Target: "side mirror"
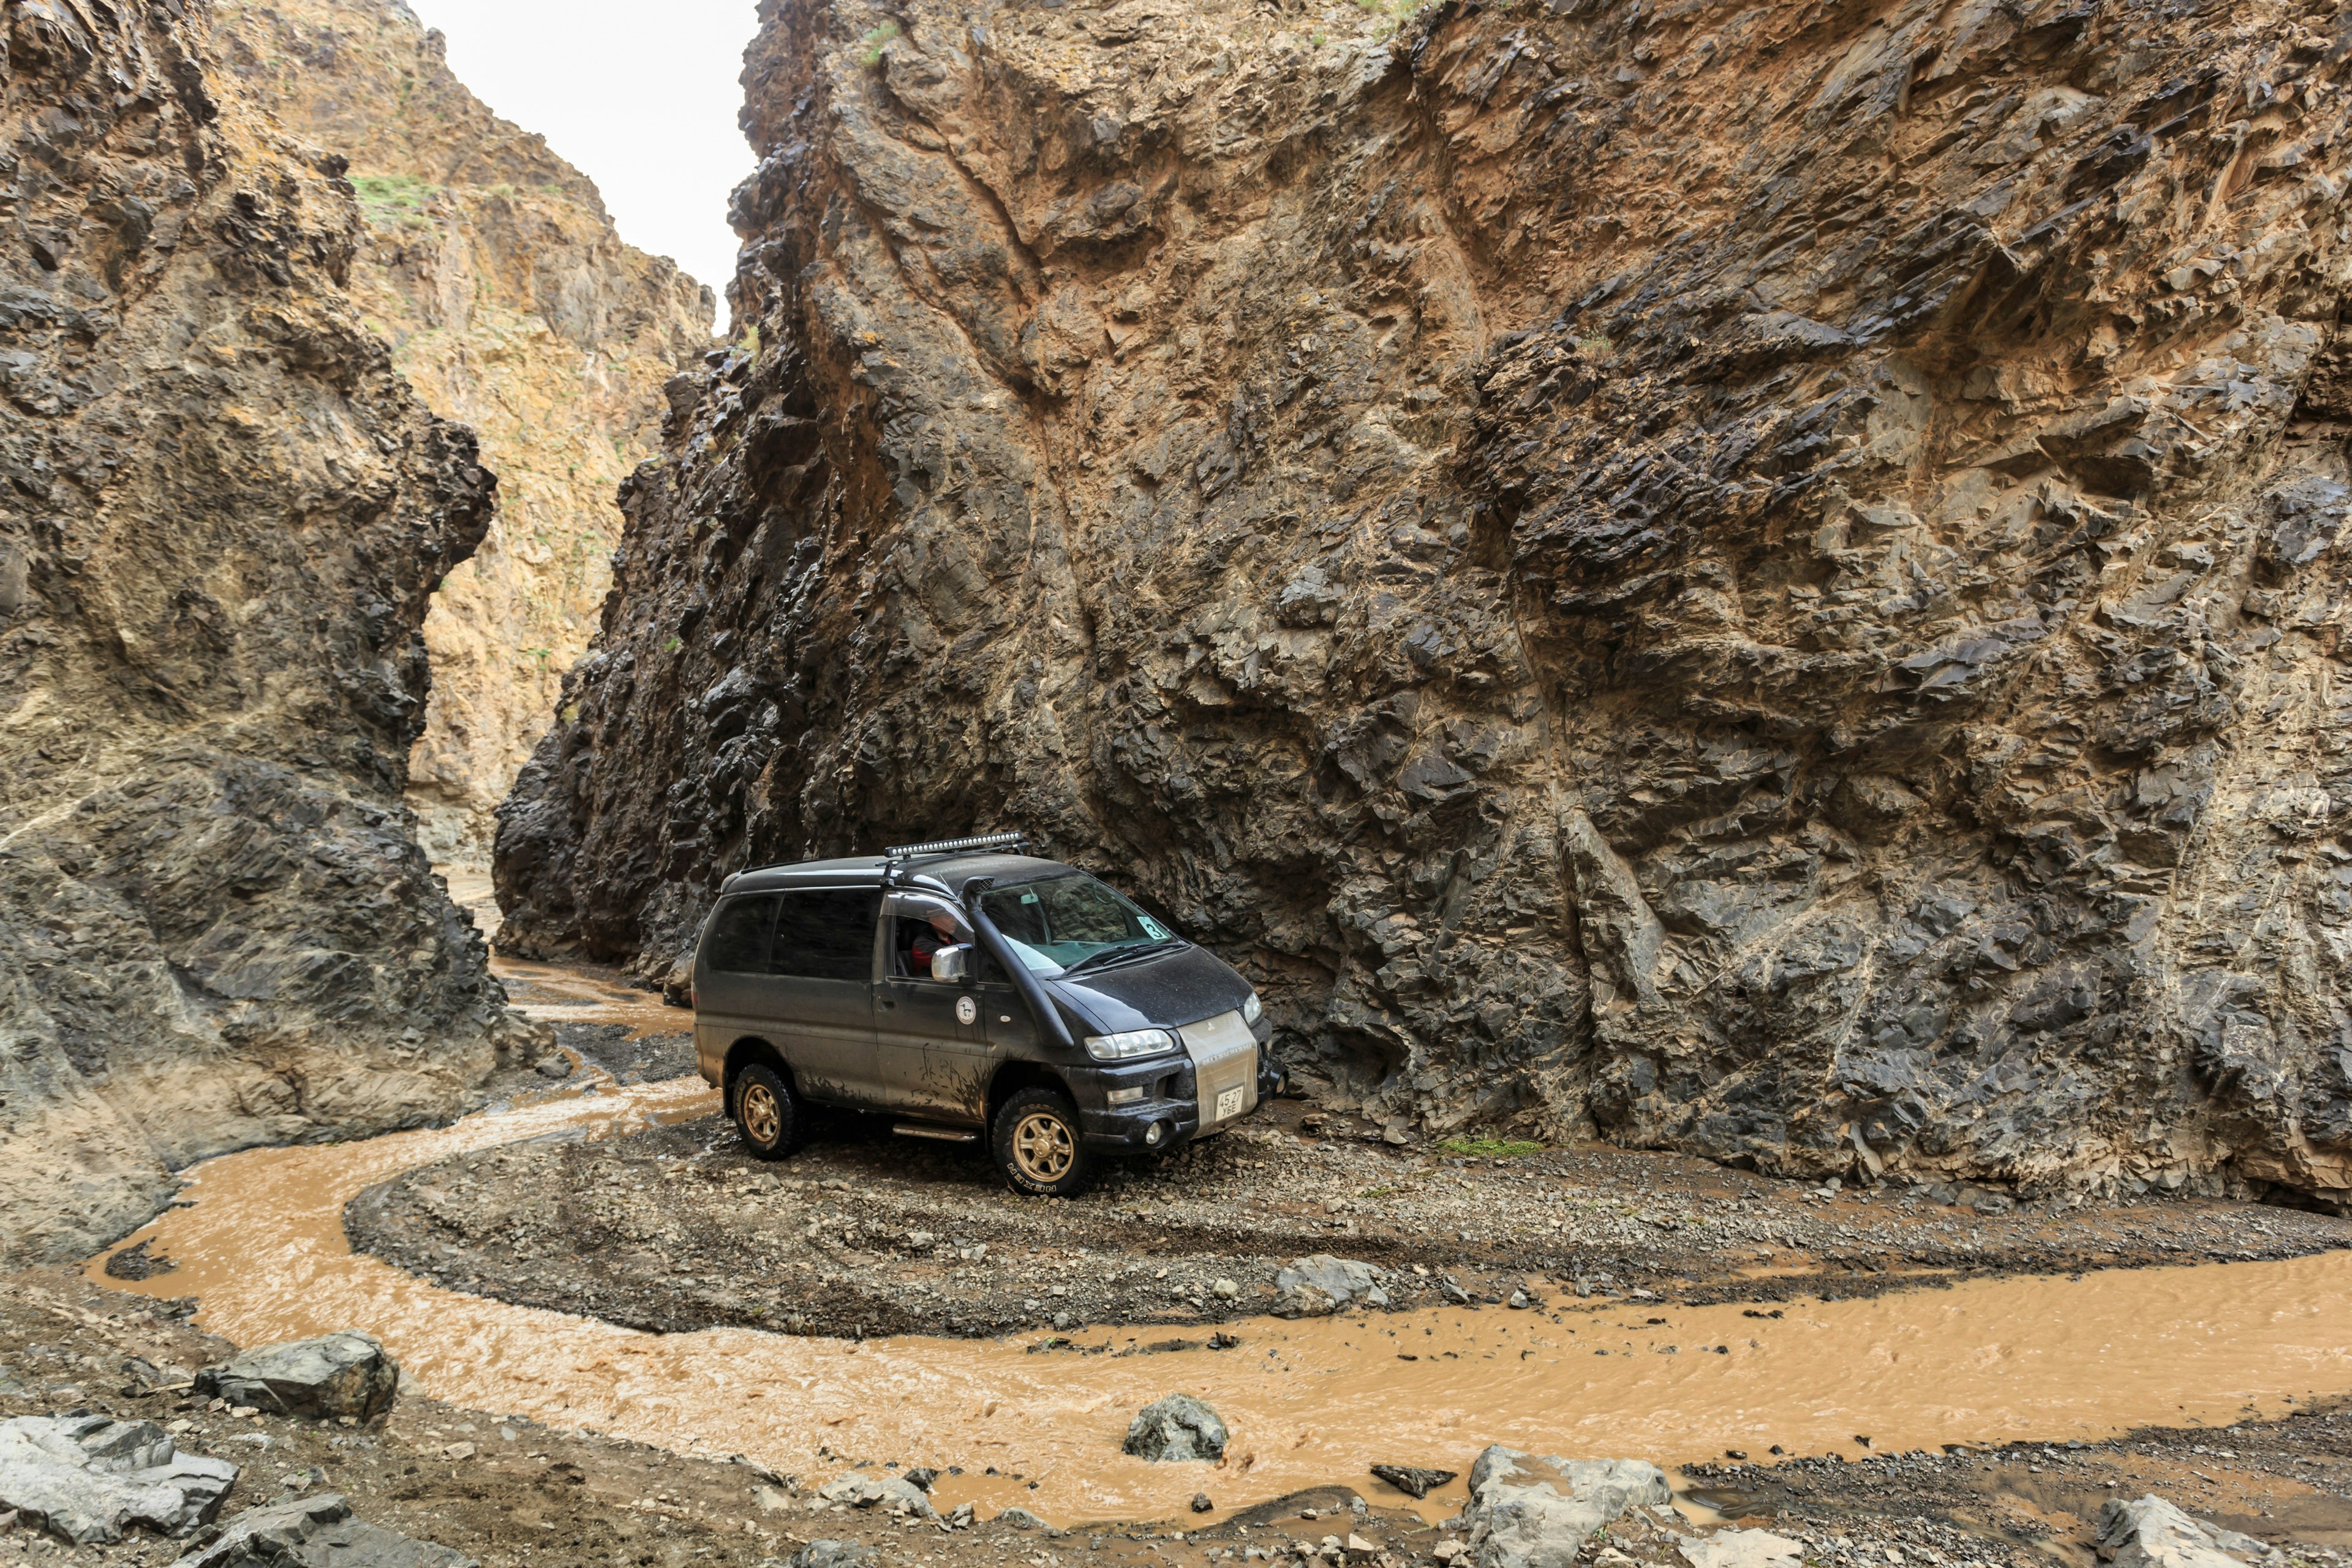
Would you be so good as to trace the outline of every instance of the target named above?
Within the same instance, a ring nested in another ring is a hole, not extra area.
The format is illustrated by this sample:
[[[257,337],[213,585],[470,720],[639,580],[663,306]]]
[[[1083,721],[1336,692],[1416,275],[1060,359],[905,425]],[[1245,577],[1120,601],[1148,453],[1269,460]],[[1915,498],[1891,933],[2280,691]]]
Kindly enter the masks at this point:
[[[943,982],[964,982],[970,978],[971,948],[967,942],[938,948],[930,959],[931,979]]]

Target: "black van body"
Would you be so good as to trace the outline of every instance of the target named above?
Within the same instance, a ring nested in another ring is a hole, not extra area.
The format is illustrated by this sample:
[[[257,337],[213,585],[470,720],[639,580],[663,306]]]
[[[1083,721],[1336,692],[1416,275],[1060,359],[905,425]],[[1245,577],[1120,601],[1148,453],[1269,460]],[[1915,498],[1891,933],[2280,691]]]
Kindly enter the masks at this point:
[[[1269,1049],[1271,1027],[1249,983],[1213,952],[1183,941],[1087,875],[1058,862],[989,848],[1012,835],[964,850],[896,849],[886,857],[803,862],[730,877],[698,941],[693,979],[698,1063],[757,1153],[781,1155],[793,1142],[796,1102],[816,1101],[895,1115],[900,1132],[968,1142],[987,1136],[1016,1188],[1064,1194],[1082,1189],[1092,1153],[1161,1152],[1231,1124],[1277,1091],[1283,1076]],[[1054,909],[1126,924],[1116,942],[1046,945]],[[1003,1125],[1016,1099],[1023,1119]]]

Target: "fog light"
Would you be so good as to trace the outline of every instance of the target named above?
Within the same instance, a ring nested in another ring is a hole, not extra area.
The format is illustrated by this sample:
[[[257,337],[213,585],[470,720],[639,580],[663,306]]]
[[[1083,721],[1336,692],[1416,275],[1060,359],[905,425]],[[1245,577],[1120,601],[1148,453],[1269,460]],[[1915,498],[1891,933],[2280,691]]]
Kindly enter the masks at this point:
[[[1108,1103],[1115,1106],[1139,1103],[1145,1097],[1145,1088],[1141,1086],[1110,1089],[1107,1096]]]
[[[1163,1121],[1156,1121],[1148,1130],[1145,1135],[1145,1141],[1148,1146],[1158,1146],[1164,1140],[1167,1124]]]

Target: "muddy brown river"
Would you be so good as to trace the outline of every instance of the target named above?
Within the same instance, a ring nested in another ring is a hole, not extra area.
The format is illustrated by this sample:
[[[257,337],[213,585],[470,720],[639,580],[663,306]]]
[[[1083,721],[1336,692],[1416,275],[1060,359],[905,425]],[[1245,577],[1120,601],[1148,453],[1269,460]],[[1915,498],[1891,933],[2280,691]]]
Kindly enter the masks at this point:
[[[201,1298],[200,1325],[247,1345],[356,1327],[382,1337],[426,1394],[457,1405],[719,1457],[737,1451],[806,1479],[827,1479],[849,1458],[964,1467],[938,1484],[941,1507],[970,1498],[986,1510],[1019,1503],[1055,1521],[1181,1516],[1196,1489],[1210,1492],[1220,1513],[1312,1484],[1369,1485],[1375,1461],[1460,1469],[1490,1440],[1555,1453],[1692,1462],[1734,1449],[1858,1455],[1856,1433],[1884,1452],[1934,1445],[2106,1436],[2139,1425],[2225,1424],[2352,1388],[2352,1251],[2290,1260],[1991,1279],[1860,1300],[1782,1304],[1780,1319],[1746,1318],[1741,1308],[1578,1303],[1549,1320],[1497,1309],[1233,1324],[1241,1345],[1120,1357],[1027,1350],[1029,1342],[903,1338],[852,1342],[725,1329],[662,1336],[449,1291],[349,1248],[341,1209],[363,1188],[448,1155],[575,1129],[594,1136],[713,1112],[716,1094],[691,1079],[575,1093],[361,1142],[238,1152],[196,1167],[181,1206],[131,1238],[175,1261],[175,1270],[138,1285],[91,1275],[110,1289]],[[1180,1389],[1203,1397],[1227,1419],[1234,1438],[1223,1466],[1147,1465],[1118,1451],[1134,1410]],[[1460,1481],[1422,1506],[1434,1519],[1458,1507]],[[1079,1343],[1128,1342],[1124,1330],[1073,1333]]]

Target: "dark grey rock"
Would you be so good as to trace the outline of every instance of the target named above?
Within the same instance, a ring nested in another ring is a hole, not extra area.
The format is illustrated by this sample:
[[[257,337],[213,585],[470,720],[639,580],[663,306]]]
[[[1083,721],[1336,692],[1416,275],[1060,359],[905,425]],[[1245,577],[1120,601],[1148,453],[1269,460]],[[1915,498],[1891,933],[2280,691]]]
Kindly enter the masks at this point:
[[[1428,1492],[1453,1480],[1458,1473],[1451,1470],[1376,1464],[1369,1468],[1371,1474],[1417,1500],[1426,1497]]]
[[[1057,1527],[1052,1526],[1041,1518],[1024,1508],[1015,1506],[1002,1510],[993,1516],[993,1522],[1003,1523],[1016,1529],[1038,1531],[1049,1536],[1059,1536],[1066,1533]]]
[[[179,1560],[172,1568],[479,1568],[476,1561],[440,1544],[416,1540],[355,1518],[344,1499],[334,1492],[251,1510],[233,1519],[216,1542]]]
[[[1124,1453],[1149,1460],[1173,1462],[1214,1459],[1223,1457],[1229,1436],[1224,1423],[1211,1407],[1192,1395],[1173,1393],[1144,1407],[1133,1421],[1122,1445]]]
[[[391,1408],[399,1386],[399,1367],[377,1339],[353,1331],[343,1331],[319,1338],[245,1351],[223,1365],[203,1369],[196,1374],[196,1390],[273,1414],[320,1418],[351,1416],[365,1422]]]
[[[116,1421],[92,1414],[62,1417],[27,1416],[0,1422],[0,1510],[15,1510],[24,1523],[78,1545],[118,1542],[132,1527],[184,1537],[211,1519],[238,1475],[238,1467],[226,1460],[179,1452],[172,1436],[150,1421]]]
[[[786,1568],[866,1568],[879,1562],[879,1555],[874,1548],[864,1544],[824,1539],[811,1542],[789,1560]]]
[[[2117,53],[2079,7],[2045,28],[2004,10],[1827,8],[1818,27],[1650,43],[1636,7],[1454,7],[1360,80],[1261,54],[1189,98],[1147,85],[1186,70],[1172,44],[1076,39],[1086,104],[1014,89],[968,52],[892,42],[887,92],[838,37],[866,26],[841,0],[766,8],[746,113],[771,157],[733,209],[747,237],[733,291],[759,310],[760,351],[674,381],[665,457],[625,487],[629,544],[599,637],[501,814],[496,874],[515,950],[618,956],[647,981],[670,977],[730,869],[804,853],[1018,823],[1049,853],[1106,868],[1260,978],[1286,1051],[1309,1058],[1346,1118],[1447,1129],[1491,1110],[1553,1133],[1689,1150],[1775,1172],[2116,1184],[2147,1172],[2352,1197],[2352,1101],[2330,1067],[2352,999],[2341,853],[2352,713],[2327,700],[2341,593],[2342,444],[2280,434],[2350,425],[2334,178],[2253,177],[2231,219],[2249,238],[2224,262],[2184,188],[2239,179],[2230,145],[2149,141],[2147,104],[2263,93],[2297,5],[2237,0],[2230,38],[2179,28]],[[1465,173],[1362,85],[1392,68],[1440,123],[1512,109],[1525,132]],[[1723,166],[1707,222],[1647,201],[1655,160],[1695,147],[1754,149]],[[1997,74],[2001,93],[2084,105],[2046,142],[1966,103]],[[1503,219],[1433,240],[1409,215],[1468,182]],[[1225,146],[1227,106],[1247,95],[1255,143],[1300,149],[1276,190]],[[1397,275],[1363,269],[1369,246],[1409,267],[1430,309],[1373,333]],[[1078,128],[1149,98],[1160,104],[1108,142]],[[992,27],[1034,48],[1043,8],[996,11]],[[1906,196],[1883,200],[1885,147],[1900,130]],[[1701,65],[1726,90],[1695,98],[1668,85]]]

